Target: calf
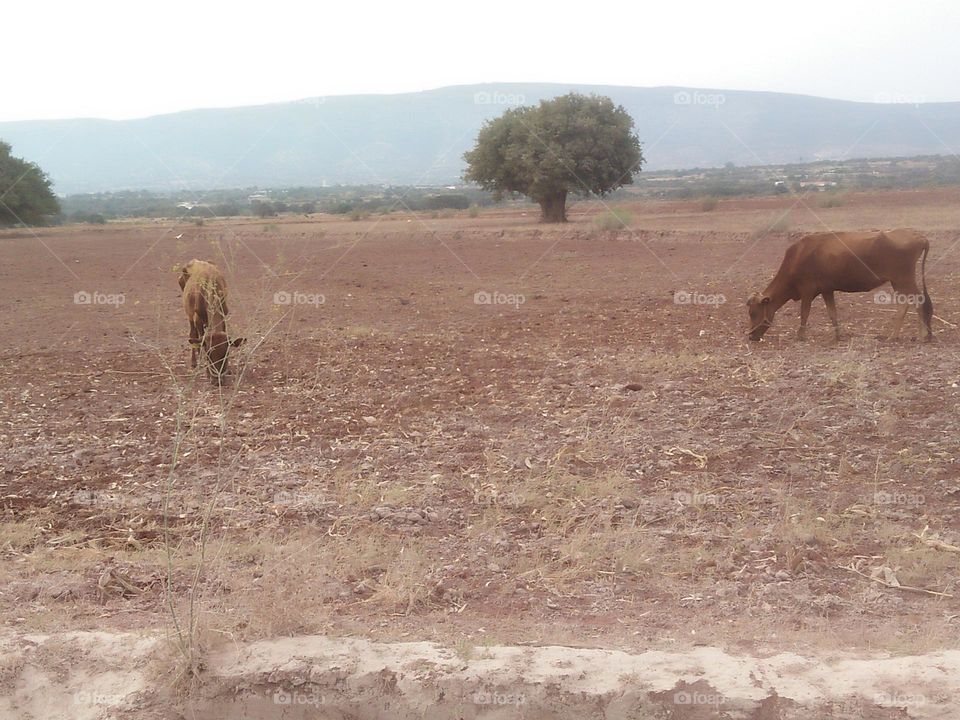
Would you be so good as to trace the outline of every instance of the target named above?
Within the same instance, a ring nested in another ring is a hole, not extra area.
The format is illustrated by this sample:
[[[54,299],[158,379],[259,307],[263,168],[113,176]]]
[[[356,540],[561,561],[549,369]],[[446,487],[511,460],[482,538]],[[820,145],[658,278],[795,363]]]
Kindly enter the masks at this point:
[[[179,278],[183,307],[190,324],[191,368],[197,368],[198,354],[202,351],[208,373],[213,383],[220,384],[227,373],[227,355],[230,347],[238,347],[244,342],[243,337],[229,341],[226,329],[225,318],[228,313],[226,283],[218,267],[211,263],[195,259],[182,268]]]
[[[771,325],[776,311],[789,300],[801,301],[799,338],[804,340],[811,303],[818,295],[822,295],[837,338],[841,336],[833,292],[867,292],[890,281],[897,312],[889,339],[897,338],[909,306],[915,303],[925,331],[925,339],[929,341],[933,335],[931,325],[933,306],[925,283],[925,264],[930,242],[921,234],[909,228],[889,231],[822,233],[805,236],[788,248],[777,274],[762,293],[753,293],[747,301],[750,321],[749,338],[754,341],[759,341]],[[922,295],[918,288],[915,276],[916,263],[921,256]]]

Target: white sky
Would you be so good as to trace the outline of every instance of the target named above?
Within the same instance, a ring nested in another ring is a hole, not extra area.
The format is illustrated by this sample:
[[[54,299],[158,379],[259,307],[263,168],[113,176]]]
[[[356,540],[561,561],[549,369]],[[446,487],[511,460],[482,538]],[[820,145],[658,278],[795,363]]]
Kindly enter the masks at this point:
[[[417,91],[457,83],[531,81],[785,91],[864,101],[891,99],[909,102],[960,100],[960,2],[953,0],[767,0],[563,3],[489,0],[428,2],[360,1],[338,3],[278,0],[256,3],[165,0],[161,2],[47,2],[6,2],[2,12],[0,120],[73,117],[130,118],[199,107],[249,105],[323,95]]]

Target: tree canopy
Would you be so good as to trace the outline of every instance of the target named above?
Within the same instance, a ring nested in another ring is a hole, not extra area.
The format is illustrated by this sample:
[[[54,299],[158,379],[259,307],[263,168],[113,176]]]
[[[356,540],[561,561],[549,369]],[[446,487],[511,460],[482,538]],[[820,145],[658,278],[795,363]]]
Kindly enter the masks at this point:
[[[562,222],[566,220],[566,201],[568,194],[602,196],[623,185],[632,183],[644,160],[632,119],[622,106],[617,106],[607,97],[571,93],[533,106],[508,109],[503,115],[486,123],[479,133],[475,147],[463,155],[468,165],[464,178],[496,193],[517,192],[532,198],[541,205],[541,219],[546,222]]]
[[[43,222],[47,216],[57,214],[60,209],[58,201],[51,189],[51,182],[38,165],[13,156],[11,152],[12,148],[8,143],[0,141],[0,225],[10,225],[22,222],[26,224],[38,224]]]

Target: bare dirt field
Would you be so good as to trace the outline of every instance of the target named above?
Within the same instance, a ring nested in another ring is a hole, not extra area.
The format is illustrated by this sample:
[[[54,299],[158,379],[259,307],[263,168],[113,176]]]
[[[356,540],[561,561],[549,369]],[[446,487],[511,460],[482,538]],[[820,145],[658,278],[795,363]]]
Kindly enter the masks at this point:
[[[629,204],[633,225],[617,233],[597,230],[598,204],[576,205],[566,226],[540,226],[534,212],[485,210],[479,217],[395,214],[358,221],[324,216],[185,224],[143,222],[0,232],[0,620],[10,632],[180,630],[196,664],[222,645],[300,634],[439,643],[467,660],[498,644],[563,645],[629,652],[714,647],[730,653],[881,652],[899,656],[956,647],[960,632],[960,387],[960,189],[847,195],[833,208],[815,196],[723,201],[706,213],[694,201]],[[926,275],[935,310],[936,343],[920,344],[913,312],[900,342],[883,341],[894,312],[870,293],[837,297],[845,338],[835,343],[821,300],[815,303],[808,341],[796,340],[798,306],[788,303],[761,344],[747,342],[745,297],[769,282],[789,242],[808,231],[897,227],[924,230],[932,244]],[[232,359],[233,377],[219,390],[189,368],[188,332],[173,268],[195,257],[219,263],[230,287],[230,333],[247,339]]]

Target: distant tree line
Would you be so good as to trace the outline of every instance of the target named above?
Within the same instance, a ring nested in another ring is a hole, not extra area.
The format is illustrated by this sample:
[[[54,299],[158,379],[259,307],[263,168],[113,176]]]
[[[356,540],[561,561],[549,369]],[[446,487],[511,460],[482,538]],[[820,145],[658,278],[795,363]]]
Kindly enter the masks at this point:
[[[809,184],[820,180],[826,183],[822,190],[826,192],[834,191],[904,189],[960,185],[960,158],[952,156],[919,156],[908,158],[879,158],[776,165],[735,167],[731,163],[722,168],[698,168],[682,170],[645,172],[630,191],[619,190],[613,197],[685,199],[709,196],[720,197],[757,196],[813,190]]]
[[[62,198],[62,212],[54,218],[61,222],[105,222],[111,219],[138,217],[155,218],[179,218],[198,221],[218,217],[242,217],[267,218],[290,214],[310,215],[317,212],[346,215],[360,214],[364,215],[407,210],[417,211],[464,210],[472,206],[485,206],[493,203],[491,194],[476,188],[459,189],[364,186],[340,186],[333,188],[305,188],[271,189],[250,188],[189,193],[180,192],[128,191],[72,195]]]

